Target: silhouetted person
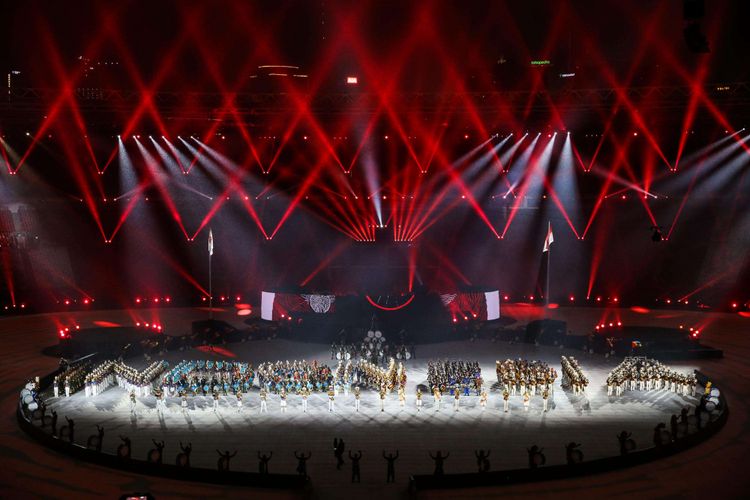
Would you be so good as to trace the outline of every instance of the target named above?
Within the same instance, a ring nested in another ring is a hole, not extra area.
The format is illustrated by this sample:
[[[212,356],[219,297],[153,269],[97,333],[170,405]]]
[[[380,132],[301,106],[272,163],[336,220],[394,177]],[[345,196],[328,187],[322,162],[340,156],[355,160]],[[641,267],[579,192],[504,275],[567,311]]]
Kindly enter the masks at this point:
[[[98,432],[97,435],[92,435],[88,437],[87,444],[87,449],[93,449],[98,452],[101,452],[104,432],[104,428],[97,425],[96,426]]]
[[[434,475],[444,475],[444,461],[449,457],[450,453],[443,456],[441,451],[439,449],[434,457],[429,451],[428,454],[431,457],[435,463]]]
[[[41,427],[44,428],[46,424],[46,411],[47,407],[45,401],[40,399],[39,404],[40,415],[41,423]]]
[[[667,443],[663,443],[663,432],[666,428],[666,424],[660,422],[654,429],[653,442],[656,447],[659,447]]]
[[[259,451],[257,454],[259,461],[259,474],[269,474],[268,463],[272,457],[272,451],[267,455],[263,454]]]
[[[631,438],[632,434],[625,431],[620,432],[617,436],[620,446],[620,455],[626,455],[630,451],[630,447],[629,442],[632,442]]]
[[[699,405],[695,407],[695,411],[694,412],[696,420],[696,425],[697,429],[701,429],[702,427],[702,421],[701,416],[702,410],[700,406],[701,405]]]
[[[158,442],[152,439],[152,443],[153,442],[156,448],[149,450],[147,457],[148,462],[158,464],[162,464],[162,452],[165,445],[165,441]]]
[[[229,471],[230,461],[232,457],[236,456],[237,451],[231,454],[227,450],[223,453],[218,450],[216,450],[220,457],[217,462],[217,467],[220,472],[225,472]]]
[[[566,460],[568,465],[571,465],[579,463],[583,461],[583,453],[578,449],[581,445],[580,443],[570,442],[565,446],[566,450]]]
[[[397,460],[399,456],[399,452],[397,449],[395,455],[391,453],[391,454],[386,455],[385,451],[383,451],[383,458],[387,460],[388,464],[387,465],[387,477],[386,482],[395,482],[395,464],[396,458]]]
[[[74,443],[74,434],[75,424],[74,420],[65,416],[65,418],[67,422],[67,426],[64,426],[61,430],[61,436],[63,433],[64,435],[63,430],[67,430],[67,436],[70,443]]]
[[[488,472],[490,468],[490,464],[488,458],[490,454],[490,450],[485,451],[483,450],[476,451],[475,449],[475,455],[477,459],[478,472],[482,473],[484,472]]]
[[[51,414],[51,432],[53,436],[57,436],[57,427],[58,415],[56,411],[52,409]]]
[[[187,446],[183,446],[181,442],[179,442],[180,450],[181,448],[181,453],[178,453],[176,460],[176,465],[184,467],[190,467],[190,455],[192,451],[192,447],[191,443],[188,443]]]
[[[119,436],[122,442],[119,446],[118,444],[117,453],[118,457],[123,458],[131,458],[131,440],[127,437]]]
[[[312,456],[310,451],[306,456],[303,451],[298,455],[296,451],[294,453],[295,458],[298,460],[297,470],[296,468],[298,474],[303,476],[307,476],[306,465],[306,461]]]
[[[673,441],[674,440],[676,440],[678,436],[678,418],[677,416],[673,414],[670,419],[670,429]]]
[[[527,449],[528,456],[529,460],[529,467],[533,469],[538,467],[540,465],[544,465],[546,462],[546,458],[543,453],[543,448],[538,447],[537,445],[533,445],[531,448]]]
[[[343,458],[345,450],[345,444],[343,439],[338,439],[334,438],[334,454],[337,460],[337,470],[340,470],[344,464],[344,460]]]
[[[680,418],[680,424],[687,427],[688,423],[688,417],[689,411],[687,407],[683,407],[681,411]]]
[[[348,455],[352,463],[352,483],[357,482],[361,482],[360,475],[360,468],[359,461],[363,455],[360,449],[356,454],[352,454],[350,450]]]

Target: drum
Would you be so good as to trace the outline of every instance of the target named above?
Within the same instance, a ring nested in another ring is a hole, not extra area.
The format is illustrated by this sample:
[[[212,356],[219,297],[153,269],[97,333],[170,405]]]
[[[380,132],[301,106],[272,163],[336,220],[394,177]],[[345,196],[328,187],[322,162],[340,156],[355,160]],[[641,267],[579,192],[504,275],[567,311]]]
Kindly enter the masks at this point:
[[[664,429],[660,431],[660,439],[662,444],[667,444],[671,442],[672,438],[672,436],[670,432]]]
[[[534,453],[532,457],[532,463],[537,466],[540,466],[545,464],[546,460],[544,455],[540,453]]]
[[[183,453],[179,453],[177,457],[177,465],[181,467],[187,467],[189,464],[189,460],[187,455]]]
[[[100,443],[98,435],[93,435],[88,438],[87,448],[95,450],[99,448]]]
[[[636,445],[635,441],[631,439],[627,439],[624,444],[624,448],[628,451],[632,451],[635,450],[636,446]]]
[[[396,355],[396,359],[401,360],[402,356],[401,352],[398,352]]]
[[[350,360],[351,358],[351,354],[350,352],[346,352],[345,354],[345,358],[346,360]]]
[[[375,336],[375,332],[371,330],[370,329],[367,333],[367,337],[371,339],[372,338]]]
[[[23,399],[24,404],[28,405],[34,401],[34,399],[32,395],[30,394],[28,394],[24,396]]]
[[[20,394],[22,399],[31,394],[31,391],[27,388],[25,389],[23,389]]]
[[[382,338],[382,332],[378,330],[376,331],[375,332],[375,337],[379,339]]]
[[[407,360],[411,359],[411,354],[408,350],[405,354],[405,359]]]
[[[161,458],[161,454],[158,449],[153,449],[149,451],[148,460],[148,461],[152,463],[156,463],[160,462]]]
[[[570,459],[571,463],[573,463],[577,464],[582,462],[583,460],[583,453],[579,450],[572,450],[570,454]]]
[[[717,398],[720,396],[720,392],[718,388],[712,388],[710,392],[710,396],[713,398]]]
[[[708,401],[706,404],[705,409],[706,407],[706,411],[711,412],[715,411],[717,406],[713,401]]]
[[[118,446],[117,451],[117,456],[121,458],[129,458],[130,456],[130,447],[126,444],[122,444]]]
[[[336,353],[336,358],[337,360],[341,360],[342,356],[342,355],[340,351]]]
[[[38,405],[36,402],[32,402],[28,404],[28,409],[33,412],[34,411],[38,409]]]

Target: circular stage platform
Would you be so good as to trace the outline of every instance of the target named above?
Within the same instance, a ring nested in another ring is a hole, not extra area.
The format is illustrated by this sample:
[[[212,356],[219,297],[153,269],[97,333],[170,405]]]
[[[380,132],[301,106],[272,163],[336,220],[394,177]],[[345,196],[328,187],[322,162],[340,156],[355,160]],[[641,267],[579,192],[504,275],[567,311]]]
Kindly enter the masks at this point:
[[[585,461],[619,455],[618,432],[630,431],[638,449],[652,446],[654,426],[698,402],[698,398],[664,391],[628,391],[621,397],[607,397],[606,375],[622,360],[567,349],[483,340],[416,346],[416,358],[407,362],[407,405],[401,408],[394,393],[389,395],[382,413],[376,392],[364,390],[360,412],[355,412],[353,395],[336,397],[336,411],[330,413],[324,393],[310,396],[308,413],[302,413],[300,396],[290,395],[287,413],[280,412],[278,395],[268,395],[268,413],[260,413],[257,387],[246,396],[243,410],[237,411],[235,396],[221,396],[218,412],[213,411],[211,397],[189,397],[189,410],[183,413],[178,398],[169,398],[163,415],[158,413],[154,396],[139,397],[135,414],[131,413],[126,391],[116,386],[88,399],[82,394],[48,399],[48,408],[57,410],[61,426],[65,415],[76,420],[76,441],[83,442],[101,426],[105,429],[103,453],[115,453],[121,435],[131,438],[134,459],[144,460],[154,441],[165,440],[164,463],[174,463],[181,442],[192,442],[191,466],[216,469],[216,450],[239,450],[230,467],[235,471],[258,471],[257,451],[274,451],[269,467],[271,473],[295,474],[295,450],[313,453],[307,465],[314,497],[348,496],[357,492],[405,494],[409,475],[431,474],[434,465],[428,454],[440,450],[451,454],[445,465],[446,474],[477,472],[474,450],[491,449],[491,470],[519,469],[528,466],[527,448],[535,444],[544,448],[548,466],[565,463],[565,443],[580,442]],[[545,361],[560,372],[560,355],[576,356],[590,384],[584,396],[577,396],[562,388],[558,377],[547,413],[542,411],[541,397],[536,396],[525,411],[519,394],[510,398],[510,413],[503,413],[501,391],[496,385],[495,360],[520,358]],[[479,360],[485,382],[492,385],[486,410],[480,409],[478,396],[461,397],[460,412],[453,411],[451,399],[438,411],[434,408],[432,396],[425,394],[422,412],[416,412],[414,396],[417,384],[427,384],[427,361],[438,359]],[[228,344],[217,350],[196,349],[164,355],[171,366],[183,359],[207,359],[251,362],[255,366],[264,361],[314,359],[335,367],[328,345],[278,339]],[[42,326],[50,317],[13,318],[18,329],[25,324],[30,337],[36,336],[38,344],[28,343],[23,354],[28,364],[12,365],[15,378],[53,371],[56,361],[38,354],[46,345],[41,334]],[[731,394],[732,381],[721,375],[722,363],[733,363],[734,356],[727,352],[729,360],[667,361],[669,367],[684,374],[700,368],[726,393],[734,414],[735,406]],[[333,437],[344,438],[348,450],[362,450],[362,485],[351,485],[349,459],[341,471],[336,470],[332,447]],[[696,461],[695,450],[711,445],[703,444],[680,455],[623,471],[594,476],[585,483],[596,485],[606,476],[635,478],[638,469],[657,471],[675,459],[684,467]],[[149,478],[107,469],[105,475],[140,478],[125,489],[148,489],[170,494],[159,485],[180,484],[167,479]],[[397,485],[385,485],[385,463],[381,453],[400,450],[396,468]],[[72,476],[103,470],[54,455],[48,458],[71,469]],[[174,324],[196,316],[196,311],[162,311],[164,324]],[[554,313],[583,323],[591,311],[570,309]],[[10,443],[39,455],[38,445],[18,435]],[[98,322],[103,317],[116,318],[121,312],[83,314],[76,320]],[[535,484],[505,486],[503,493],[535,491]],[[734,339],[736,334],[713,333],[711,343],[721,347],[720,339]],[[137,369],[149,364],[141,357],[125,361]],[[728,324],[736,319],[713,314],[714,324]],[[675,312],[669,319],[679,321],[695,313]],[[429,497],[458,492],[435,490],[424,494]],[[203,491],[213,487],[191,485],[190,491]],[[28,460],[16,457],[10,467]],[[219,486],[217,491],[242,493]],[[49,452],[41,452],[43,465]],[[725,430],[707,443],[726,435]],[[740,415],[747,411],[740,402]],[[181,485],[173,491],[188,491]],[[679,462],[682,455],[690,462]]]

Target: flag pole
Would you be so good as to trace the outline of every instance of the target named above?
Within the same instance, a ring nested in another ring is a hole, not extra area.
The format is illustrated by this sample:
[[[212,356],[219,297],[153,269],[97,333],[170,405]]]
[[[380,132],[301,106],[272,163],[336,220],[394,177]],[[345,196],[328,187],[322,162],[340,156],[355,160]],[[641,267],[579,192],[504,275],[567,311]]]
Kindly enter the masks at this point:
[[[546,305],[549,306],[550,296],[550,265],[551,245],[550,241],[547,245],[547,258],[546,281],[546,292],[545,290]],[[549,240],[549,235],[551,232],[551,223],[552,222],[548,221],[548,233],[547,240]]]
[[[209,252],[208,262],[209,260],[209,320],[213,319],[213,312],[212,303],[213,299],[212,290],[212,256]]]
[[[551,246],[550,244],[547,253],[547,258],[546,293],[546,305],[549,306],[550,294],[550,260],[551,250]]]
[[[209,291],[209,320],[213,320],[213,309],[212,276],[212,266],[213,244],[213,238],[212,231],[213,230],[209,229],[208,246],[208,251]]]

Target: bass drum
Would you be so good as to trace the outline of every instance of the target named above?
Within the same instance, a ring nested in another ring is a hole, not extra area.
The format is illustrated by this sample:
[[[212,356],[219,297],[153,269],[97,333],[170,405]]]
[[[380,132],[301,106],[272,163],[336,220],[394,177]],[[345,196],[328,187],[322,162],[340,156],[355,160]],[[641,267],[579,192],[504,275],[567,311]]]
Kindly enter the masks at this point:
[[[537,466],[545,465],[546,461],[546,460],[545,456],[541,453],[534,453],[532,457],[532,463]]]
[[[120,444],[117,449],[117,456],[120,458],[129,458],[130,456],[130,447],[126,444]]]
[[[337,360],[341,360],[342,359],[342,355],[340,351],[336,353],[336,358]]]
[[[715,411],[717,406],[713,401],[708,401],[705,407],[707,412],[708,411],[710,413]]]
[[[370,329],[367,333],[367,337],[371,339],[372,338],[375,336],[375,332],[371,330]]]
[[[628,451],[632,451],[636,449],[636,444],[634,440],[632,439],[627,439],[624,444],[624,448]]]
[[[38,409],[38,405],[36,402],[32,402],[28,404],[28,409],[32,412]]]
[[[99,448],[100,444],[99,436],[97,435],[93,435],[89,437],[87,444],[87,448],[90,449],[95,450]]]
[[[400,360],[402,359],[402,355],[401,352],[398,352],[396,355],[396,359]]]
[[[188,467],[189,465],[189,461],[188,456],[184,453],[179,453],[177,457],[176,464],[177,466],[184,467]]]
[[[23,403],[27,405],[31,404],[34,400],[33,396],[30,394],[28,394],[23,397]]]
[[[379,331],[375,331],[375,337],[379,339],[382,338],[382,332],[378,330]]]
[[[346,352],[345,354],[345,358],[346,360],[350,360],[351,358],[351,354],[350,352]]]
[[[717,388],[712,388],[710,392],[710,396],[713,398],[718,398],[720,395],[720,390]]]
[[[672,436],[670,432],[664,429],[660,431],[660,439],[662,444],[667,444],[671,442],[672,438]]]
[[[158,449],[153,449],[149,451],[148,460],[151,463],[159,463],[161,460],[161,454]]]
[[[570,455],[570,459],[571,463],[578,464],[582,462],[583,460],[583,453],[579,450],[575,450],[571,451]]]
[[[408,350],[405,354],[405,359],[407,360],[411,359],[411,354]]]

